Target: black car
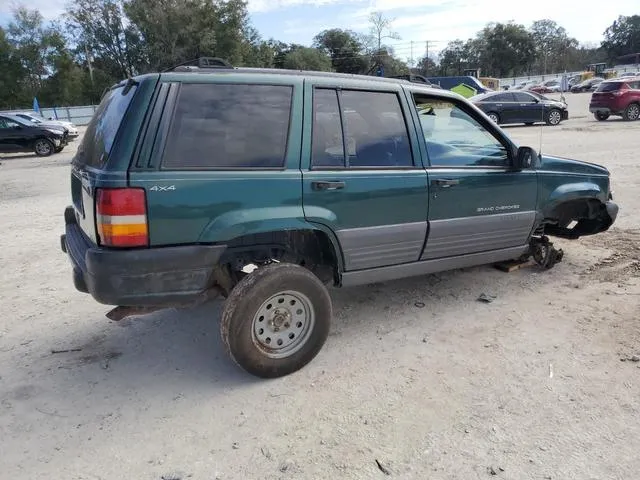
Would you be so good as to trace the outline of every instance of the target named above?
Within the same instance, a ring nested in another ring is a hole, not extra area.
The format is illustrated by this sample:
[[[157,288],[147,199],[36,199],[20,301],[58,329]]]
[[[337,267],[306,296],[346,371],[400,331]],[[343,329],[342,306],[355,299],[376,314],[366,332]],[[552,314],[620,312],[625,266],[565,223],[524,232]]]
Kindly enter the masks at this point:
[[[573,93],[577,93],[594,91],[605,79],[598,77],[594,77],[596,78],[591,78],[577,84],[576,84],[569,89]]]
[[[68,143],[68,137],[67,133],[63,127],[59,127],[49,126],[43,127],[35,125],[17,116],[5,114],[0,116],[0,153],[34,152],[37,156],[48,156],[54,153],[60,152]]]
[[[543,121],[549,125],[558,125],[562,121],[568,119],[568,112],[566,103],[548,98],[535,92],[515,91],[507,92],[492,92],[473,96],[469,100],[488,115],[493,121],[499,124],[509,124],[524,123],[528,125]]]

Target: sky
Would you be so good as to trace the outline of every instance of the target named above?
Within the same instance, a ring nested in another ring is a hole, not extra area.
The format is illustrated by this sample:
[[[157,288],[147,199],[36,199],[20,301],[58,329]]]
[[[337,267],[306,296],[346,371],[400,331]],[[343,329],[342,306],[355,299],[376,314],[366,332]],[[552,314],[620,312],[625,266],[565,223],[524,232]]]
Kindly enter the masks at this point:
[[[416,60],[425,54],[428,42],[429,53],[434,54],[446,46],[447,42],[458,39],[465,40],[473,36],[489,22],[502,22],[513,21],[528,26],[536,19],[550,18],[566,29],[569,35],[584,43],[599,44],[604,31],[618,16],[640,14],[638,0],[616,0],[611,8],[576,8],[575,2],[567,0],[537,0],[533,3],[517,0],[491,0],[480,2],[473,0],[248,0],[252,23],[265,39],[274,38],[288,43],[292,42],[309,45],[317,33],[327,28],[346,28],[362,33],[368,33],[368,15],[374,11],[381,11],[388,18],[393,19],[393,30],[399,34],[400,39],[390,39],[385,42],[394,48],[396,55],[408,59],[413,55]],[[38,8],[47,19],[53,19],[63,12],[65,4],[70,0],[22,0],[30,8]],[[21,0],[0,0],[0,24],[6,24],[12,8]]]

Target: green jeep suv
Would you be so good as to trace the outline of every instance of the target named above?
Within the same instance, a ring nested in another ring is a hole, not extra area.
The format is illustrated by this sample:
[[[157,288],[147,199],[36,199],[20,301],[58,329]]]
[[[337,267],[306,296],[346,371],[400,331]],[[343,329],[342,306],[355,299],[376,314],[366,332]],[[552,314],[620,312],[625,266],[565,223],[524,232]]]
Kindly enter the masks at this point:
[[[533,256],[544,267],[559,260],[546,235],[572,239],[608,230],[618,211],[610,193],[609,172],[603,166],[538,154],[530,148],[517,146],[489,117],[457,94],[402,80],[339,74],[239,68],[211,63],[127,79],[106,92],[85,134],[71,167],[71,205],[65,210],[65,231],[60,246],[72,260],[74,286],[104,304],[116,306],[108,315],[110,319],[203,302],[220,294],[226,298],[220,332],[232,358],[245,370],[260,377],[277,377],[297,371],[315,357],[328,336],[332,310],[328,286],[345,287]]]

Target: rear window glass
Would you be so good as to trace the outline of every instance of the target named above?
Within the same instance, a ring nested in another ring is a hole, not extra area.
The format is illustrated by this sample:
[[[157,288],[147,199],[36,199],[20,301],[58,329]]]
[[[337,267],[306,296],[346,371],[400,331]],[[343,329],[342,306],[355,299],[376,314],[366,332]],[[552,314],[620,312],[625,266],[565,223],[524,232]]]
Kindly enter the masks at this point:
[[[106,162],[122,120],[135,93],[137,87],[135,85],[128,88],[123,86],[110,89],[103,97],[87,128],[82,142],[78,149],[74,162],[98,168],[102,168]]]
[[[624,83],[622,82],[603,82],[605,83],[600,83],[596,91],[599,92],[607,92],[616,91],[620,89]]]
[[[183,169],[220,168],[225,169],[248,168],[278,168],[283,166],[285,158],[293,90],[290,86],[225,84],[182,84],[174,117],[164,154],[163,167],[169,169]]]

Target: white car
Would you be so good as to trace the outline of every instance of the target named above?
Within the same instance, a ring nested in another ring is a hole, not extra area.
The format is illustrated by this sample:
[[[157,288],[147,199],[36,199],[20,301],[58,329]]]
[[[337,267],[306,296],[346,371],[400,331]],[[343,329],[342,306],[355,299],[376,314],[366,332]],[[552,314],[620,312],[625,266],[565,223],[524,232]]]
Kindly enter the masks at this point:
[[[68,132],[68,136],[70,139],[74,139],[78,137],[79,133],[77,128],[72,122],[56,120],[48,120],[26,112],[20,112],[14,114],[32,123],[43,127],[52,126],[61,126],[65,128]]]

